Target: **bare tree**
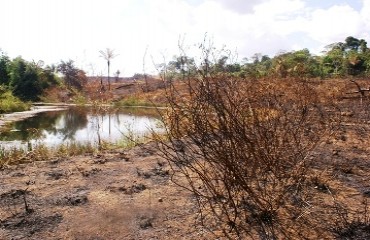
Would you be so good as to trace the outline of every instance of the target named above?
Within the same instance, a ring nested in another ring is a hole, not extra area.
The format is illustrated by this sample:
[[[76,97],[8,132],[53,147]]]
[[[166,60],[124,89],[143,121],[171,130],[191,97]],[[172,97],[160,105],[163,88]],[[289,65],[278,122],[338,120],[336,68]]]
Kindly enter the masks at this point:
[[[111,59],[112,59],[118,55],[116,54],[114,54],[114,50],[109,48],[106,48],[104,51],[102,50],[99,51],[100,55],[100,57],[102,57],[107,61],[108,71],[108,90],[110,90],[110,65]]]

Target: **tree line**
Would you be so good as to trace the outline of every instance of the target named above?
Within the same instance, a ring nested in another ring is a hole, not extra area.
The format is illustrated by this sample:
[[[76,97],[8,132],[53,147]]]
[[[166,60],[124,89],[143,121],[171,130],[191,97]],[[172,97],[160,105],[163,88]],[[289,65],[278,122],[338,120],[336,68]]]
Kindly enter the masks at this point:
[[[350,77],[354,76],[361,77],[370,77],[370,51],[365,40],[349,36],[342,42],[333,43],[326,46],[321,56],[314,55],[306,48],[298,51],[282,52],[271,58],[270,56],[258,53],[249,58],[245,58],[240,62],[235,62],[231,53],[225,51],[222,55],[214,57],[214,61],[204,64],[207,66],[199,66],[202,68],[206,68],[214,73],[223,72],[234,74],[235,76],[252,78],[271,77],[285,78],[290,77],[317,78],[323,79],[328,78]],[[176,56],[169,62],[158,66],[162,74],[166,72],[166,77],[172,79],[191,74],[199,68],[196,64],[194,58],[184,55],[180,56]]]
[[[73,60],[63,61],[56,65],[47,65],[45,66],[43,61],[27,61],[20,56],[13,59],[10,59],[4,52],[0,51],[0,85],[3,93],[6,92],[11,92],[13,96],[17,97],[23,101],[38,101],[46,89],[53,87],[60,87],[73,88],[81,90],[87,79],[85,72],[75,66]]]

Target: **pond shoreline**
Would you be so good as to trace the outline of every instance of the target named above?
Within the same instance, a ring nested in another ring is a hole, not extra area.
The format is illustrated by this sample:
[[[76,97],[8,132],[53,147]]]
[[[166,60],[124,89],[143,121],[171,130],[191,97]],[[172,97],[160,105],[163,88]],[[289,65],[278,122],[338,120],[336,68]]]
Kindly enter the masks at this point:
[[[61,111],[67,109],[68,105],[51,105],[53,106],[47,105],[42,106],[38,105],[31,106],[31,110],[26,111],[9,113],[1,115],[0,120],[0,130],[5,127],[6,124],[16,121],[18,121],[35,116],[37,114],[42,112],[53,111]]]
[[[49,103],[37,102],[32,104],[31,110],[18,112],[8,113],[0,115],[0,131],[8,124],[12,122],[18,121],[32,117],[39,113],[43,112],[54,111],[60,111],[65,110],[70,107],[85,106],[93,106],[93,104],[84,104],[84,105],[69,103]],[[166,109],[166,107],[161,107],[139,106],[120,106],[120,108],[135,108],[158,109]],[[99,106],[110,107],[114,107],[114,105],[110,104],[103,104]]]

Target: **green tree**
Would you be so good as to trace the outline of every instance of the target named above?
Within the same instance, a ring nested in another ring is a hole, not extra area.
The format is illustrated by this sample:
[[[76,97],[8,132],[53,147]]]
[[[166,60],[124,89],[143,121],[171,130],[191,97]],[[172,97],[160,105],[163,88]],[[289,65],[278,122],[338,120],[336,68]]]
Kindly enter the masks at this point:
[[[340,46],[342,45],[335,45],[332,49],[327,52],[323,58],[322,61],[323,72],[325,76],[332,76],[336,77],[338,76],[342,76],[345,74],[344,63],[344,49]]]
[[[367,52],[368,52],[367,43],[364,39],[358,39],[351,36],[345,39],[345,56],[346,60],[345,63],[345,67],[347,70],[347,74],[350,75],[358,75],[365,74],[367,67],[367,63],[366,61],[368,57]]]
[[[345,66],[348,75],[360,75],[360,74],[365,72],[366,68],[364,56],[363,54],[358,52],[354,50],[350,50],[350,51],[346,53]]]
[[[341,76],[350,75],[355,76],[362,75],[366,75],[368,70],[369,58],[369,50],[367,47],[367,42],[363,39],[358,39],[354,37],[350,36],[346,38],[344,43],[340,42],[331,44],[326,47],[328,49],[322,59],[322,65],[323,71],[326,76]]]
[[[357,52],[360,49],[361,43],[362,42],[358,39],[351,36],[350,36],[345,39],[345,45],[344,43],[345,49],[349,50],[353,50]]]
[[[14,95],[18,97],[24,101],[32,101],[39,100],[39,96],[42,92],[42,87],[40,82],[39,73],[39,66],[33,63],[29,63],[20,57],[16,57],[11,63],[10,66],[10,87]]]
[[[365,70],[364,75],[369,77],[370,75],[370,49],[366,49],[368,50],[363,53],[364,59],[364,64]]]
[[[5,53],[0,50],[0,85],[8,85],[10,80],[9,73],[9,66],[10,62],[9,58]]]
[[[241,76],[245,76],[245,75],[250,77],[255,78],[265,77],[269,75],[271,71],[272,65],[272,60],[269,56],[260,54],[261,53],[255,53],[251,58],[252,62],[248,62],[248,59],[245,59],[245,63],[242,67],[240,74]]]
[[[367,51],[369,50],[367,46],[367,42],[363,39],[361,39],[360,42],[360,51],[363,53],[369,52]]]
[[[41,85],[43,89],[49,88],[50,87],[55,86],[60,84],[60,80],[58,78],[56,74],[56,66],[52,65],[53,66],[47,66],[43,69],[42,70],[40,75]]]
[[[60,63],[57,67],[57,71],[63,74],[63,79],[65,83],[68,88],[74,87],[79,90],[81,90],[87,79],[84,71],[81,70],[76,67],[73,60],[70,60],[66,62],[62,61]]]
[[[320,64],[317,58],[310,53],[308,49],[301,49],[303,50],[293,51],[281,54],[277,56],[273,59],[273,68],[277,74],[282,77],[292,76],[295,77],[316,77],[320,75]]]

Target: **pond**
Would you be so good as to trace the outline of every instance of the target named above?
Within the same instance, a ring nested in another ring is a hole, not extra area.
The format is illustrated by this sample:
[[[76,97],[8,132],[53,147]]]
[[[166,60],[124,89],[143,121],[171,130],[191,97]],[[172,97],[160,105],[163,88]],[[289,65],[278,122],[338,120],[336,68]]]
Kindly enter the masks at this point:
[[[129,138],[137,139],[144,136],[148,136],[152,130],[157,131],[161,131],[159,116],[155,109],[133,108],[113,109],[96,109],[84,107],[70,107],[63,110],[42,112],[32,117],[22,120],[10,123],[4,131],[0,132],[0,142],[1,148],[26,147],[42,144],[49,147],[57,146],[61,144],[70,142],[89,143],[96,146],[100,141],[115,142]]]

